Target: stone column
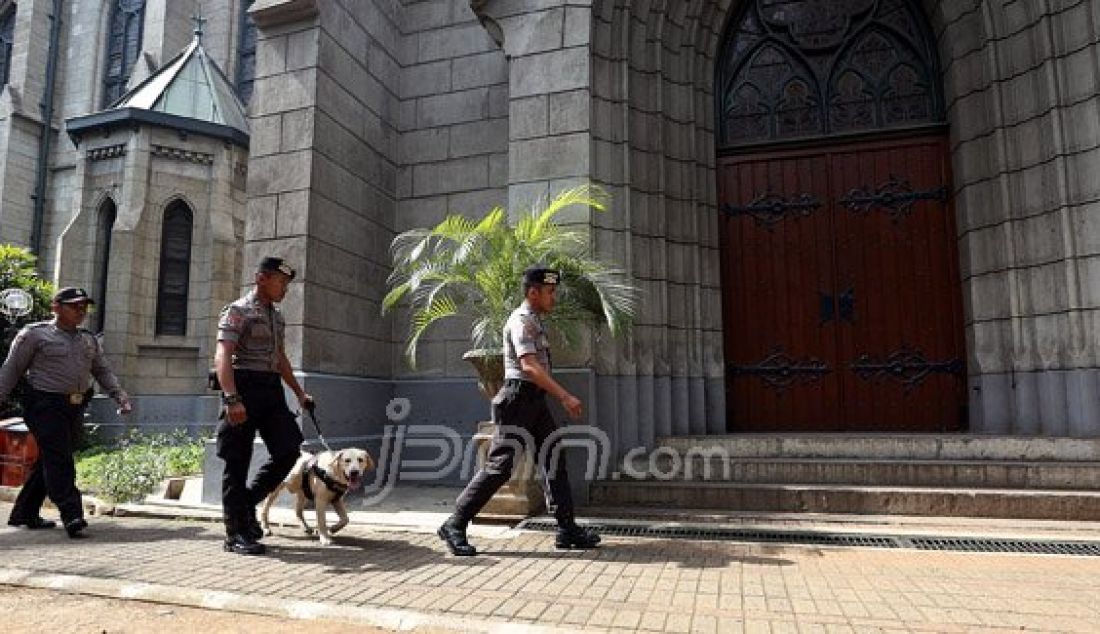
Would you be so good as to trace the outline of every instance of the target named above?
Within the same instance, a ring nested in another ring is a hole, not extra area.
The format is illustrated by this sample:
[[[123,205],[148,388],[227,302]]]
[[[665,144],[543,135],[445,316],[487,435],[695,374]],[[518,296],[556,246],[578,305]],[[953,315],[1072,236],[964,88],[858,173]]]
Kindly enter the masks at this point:
[[[389,333],[380,314],[392,228],[396,174],[394,120],[398,113],[396,64],[384,63],[394,58],[398,32],[383,3],[359,2],[353,14],[340,3],[308,0],[258,0],[250,10],[259,30],[248,181],[248,206],[242,279],[249,284],[257,261],[264,255],[284,256],[299,272],[282,307],[287,323],[287,353],[307,389],[317,397],[325,434],[331,437],[378,434],[392,390]]]

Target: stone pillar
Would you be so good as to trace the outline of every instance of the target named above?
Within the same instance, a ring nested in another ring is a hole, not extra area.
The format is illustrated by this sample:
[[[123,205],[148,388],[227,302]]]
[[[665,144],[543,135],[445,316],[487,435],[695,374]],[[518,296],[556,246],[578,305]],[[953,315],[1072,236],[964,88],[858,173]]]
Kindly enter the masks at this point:
[[[249,284],[257,261],[264,255],[284,256],[299,272],[282,307],[287,322],[286,347],[291,363],[302,372],[303,385],[317,397],[327,436],[333,437],[378,434],[393,387],[389,382],[363,381],[364,377],[390,378],[390,332],[380,314],[392,228],[396,181],[394,120],[398,114],[396,65],[383,62],[396,59],[397,29],[380,2],[359,3],[353,15],[340,3],[309,0],[257,0],[250,11],[258,26],[257,66],[251,116],[252,134],[248,174],[248,208],[242,279]]]
[[[963,3],[939,2],[932,22],[943,25],[940,37],[954,158],[955,191],[968,341],[971,431],[982,433],[1085,437],[1100,435],[1100,367],[1096,343],[1100,330],[1100,300],[1095,271],[1100,270],[1100,226],[1092,220],[1100,209],[1100,181],[1095,177],[1100,161],[1100,110],[1094,97],[1100,90],[1100,36],[1095,29],[1095,6],[1088,3],[1065,5],[1018,4],[972,10]]]

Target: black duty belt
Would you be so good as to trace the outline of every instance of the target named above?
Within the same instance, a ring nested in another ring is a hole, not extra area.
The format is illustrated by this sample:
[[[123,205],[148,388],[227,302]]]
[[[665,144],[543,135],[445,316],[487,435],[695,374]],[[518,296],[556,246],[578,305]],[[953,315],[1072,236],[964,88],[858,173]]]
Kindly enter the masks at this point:
[[[92,388],[82,392],[55,392],[39,390],[31,388],[28,392],[32,397],[60,402],[73,407],[83,406],[89,401],[94,394]]]

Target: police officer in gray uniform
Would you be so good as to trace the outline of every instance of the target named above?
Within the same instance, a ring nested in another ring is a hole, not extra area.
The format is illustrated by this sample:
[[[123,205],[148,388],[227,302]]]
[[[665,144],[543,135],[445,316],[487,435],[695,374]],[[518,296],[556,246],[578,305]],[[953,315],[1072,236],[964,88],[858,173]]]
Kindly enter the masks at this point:
[[[24,419],[39,448],[39,455],[12,508],[7,524],[32,529],[51,529],[57,524],[40,516],[41,507],[47,495],[59,510],[62,523],[70,538],[83,537],[87,523],[83,517],[81,494],[75,484],[74,445],[79,434],[88,401],[93,392],[90,386],[91,375],[119,405],[121,413],[130,413],[131,402],[107,363],[98,339],[90,331],[80,328],[92,301],[84,289],[68,287],[57,291],[52,300],[51,309],[55,316],[54,320],[29,324],[17,334],[0,372],[0,401],[5,400],[19,380],[25,377],[28,387],[23,396]]]
[[[564,455],[546,446],[557,427],[544,397],[547,393],[559,400],[571,418],[580,419],[583,403],[552,378],[549,344],[540,316],[553,310],[560,275],[558,271],[536,266],[526,270],[523,275],[524,303],[510,315],[503,330],[505,382],[493,401],[493,419],[498,425],[486,462],[458,498],[455,511],[437,531],[454,556],[473,556],[477,550],[467,542],[466,529],[469,523],[496,492],[510,478],[518,446],[544,461],[540,465],[558,527],[555,544],[559,548],[591,548],[599,544],[600,538],[593,530],[579,527],[574,521],[574,511]]]
[[[288,474],[299,456],[303,437],[295,417],[287,407],[282,382],[286,382],[303,408],[313,407],[312,397],[305,393],[294,375],[284,348],[285,320],[275,305],[283,299],[296,272],[279,257],[264,257],[254,276],[255,287],[247,294],[224,308],[219,319],[215,369],[223,392],[224,416],[216,432],[217,454],[225,463],[222,481],[223,513],[227,536],[223,549],[237,554],[256,555],[266,552],[259,540],[263,535],[254,509]],[[250,483],[246,484],[256,432],[265,443],[270,457],[259,469]]]

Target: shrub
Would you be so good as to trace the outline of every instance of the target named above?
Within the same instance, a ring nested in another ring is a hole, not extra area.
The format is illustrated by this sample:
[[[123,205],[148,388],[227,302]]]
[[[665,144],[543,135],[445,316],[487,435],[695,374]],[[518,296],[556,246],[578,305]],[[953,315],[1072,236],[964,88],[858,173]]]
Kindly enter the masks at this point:
[[[50,319],[50,304],[54,289],[53,284],[39,278],[35,265],[35,257],[28,249],[0,243],[0,291],[13,288],[21,289],[28,292],[33,299],[32,310],[26,315],[10,319],[0,314],[0,362],[7,355],[12,341],[19,330],[28,323]],[[19,415],[22,385],[17,385],[6,401],[0,401],[0,418]]]
[[[201,473],[204,453],[202,440],[189,437],[185,431],[177,430],[170,434],[160,433],[148,434],[135,429],[108,446],[94,446],[77,453],[77,483],[81,488],[114,502],[126,502],[139,501],[154,490],[163,479]]]

